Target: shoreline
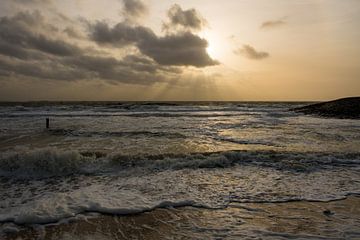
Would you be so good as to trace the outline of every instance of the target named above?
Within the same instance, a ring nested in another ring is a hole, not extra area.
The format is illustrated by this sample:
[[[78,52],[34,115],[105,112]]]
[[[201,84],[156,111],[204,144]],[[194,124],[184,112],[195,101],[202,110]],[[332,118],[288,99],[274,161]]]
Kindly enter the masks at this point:
[[[343,199],[326,202],[308,201],[295,201],[280,203],[233,203],[224,209],[209,209],[189,207],[169,208],[161,208],[137,214],[125,215],[112,215],[96,214],[84,215],[55,224],[26,226],[16,233],[5,234],[5,239],[11,240],[16,239],[54,239],[71,238],[85,239],[89,236],[99,239],[127,239],[131,238],[150,239],[159,239],[166,236],[171,236],[177,239],[193,239],[197,237],[210,237],[220,233],[227,236],[239,236],[279,237],[300,237],[335,238],[350,234],[347,239],[360,236],[360,195],[351,195]],[[327,231],[330,226],[334,227],[332,231]]]

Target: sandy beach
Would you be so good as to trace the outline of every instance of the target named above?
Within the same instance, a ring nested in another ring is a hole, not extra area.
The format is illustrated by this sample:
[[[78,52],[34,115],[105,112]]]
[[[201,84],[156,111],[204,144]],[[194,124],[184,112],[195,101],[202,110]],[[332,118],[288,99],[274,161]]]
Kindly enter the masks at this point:
[[[18,233],[7,234],[5,240],[22,239],[145,239],[277,239],[358,239],[360,235],[360,196],[350,196],[343,200],[327,202],[320,202],[298,201],[282,203],[261,203],[231,204],[227,209],[211,210],[190,207],[166,209],[160,209],[140,214],[124,216],[99,215],[95,216],[82,216],[83,219],[71,220],[66,223],[45,226],[38,228],[25,227]]]

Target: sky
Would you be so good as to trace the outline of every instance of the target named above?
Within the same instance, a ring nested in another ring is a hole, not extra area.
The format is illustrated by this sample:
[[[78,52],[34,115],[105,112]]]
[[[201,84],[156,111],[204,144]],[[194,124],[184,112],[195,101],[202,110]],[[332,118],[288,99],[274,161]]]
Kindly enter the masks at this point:
[[[56,0],[0,0],[0,101],[64,100],[117,101],[297,101],[326,100],[360,95],[360,0],[228,0],[220,2],[209,0]]]

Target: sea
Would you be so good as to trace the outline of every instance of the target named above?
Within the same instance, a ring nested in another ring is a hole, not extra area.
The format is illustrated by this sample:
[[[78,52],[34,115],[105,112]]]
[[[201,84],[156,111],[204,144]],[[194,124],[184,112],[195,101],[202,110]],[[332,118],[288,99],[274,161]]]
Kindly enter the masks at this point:
[[[28,102],[24,103],[0,103],[0,238],[19,231],[26,226],[45,230],[47,225],[62,224],[67,221],[88,216],[94,218],[104,215],[122,216],[152,212],[158,209],[176,209],[221,211],[238,205],[270,203],[279,204],[297,201],[326,202],[339,200],[360,194],[360,120],[326,118],[298,113],[290,110],[308,104],[300,102]],[[186,227],[187,234],[192,231],[200,239],[235,239],[241,226],[229,226],[229,216],[218,220],[216,231],[210,228]],[[280,238],[263,231],[253,229],[242,232],[243,236],[251,236],[255,239]],[[349,235],[336,236],[360,238],[360,221],[355,219],[352,228],[347,230]],[[295,240],[302,236],[291,235]],[[49,129],[45,128],[48,117]],[[221,229],[223,238],[218,236]]]

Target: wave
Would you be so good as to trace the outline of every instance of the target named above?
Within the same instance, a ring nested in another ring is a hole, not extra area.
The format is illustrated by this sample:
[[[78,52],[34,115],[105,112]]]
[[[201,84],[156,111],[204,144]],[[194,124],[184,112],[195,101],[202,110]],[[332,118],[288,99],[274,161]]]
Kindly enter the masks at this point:
[[[42,199],[41,202],[33,203],[33,206],[23,206],[16,210],[14,209],[7,214],[0,214],[0,223],[7,223],[11,222],[19,225],[30,224],[46,224],[57,223],[61,220],[70,218],[80,214],[89,212],[94,213],[117,215],[132,215],[152,211],[159,208],[184,207],[192,207],[213,209],[214,208],[199,204],[191,200],[167,201],[169,200],[149,202],[141,201],[134,201],[135,198],[142,199],[140,195],[134,195],[134,193],[129,191],[130,192],[122,192],[116,196],[111,196],[115,199],[122,199],[116,205],[113,200],[110,205],[106,197],[102,198],[91,194],[76,194],[72,196],[65,194],[57,194],[48,198]],[[57,209],[50,210],[56,205]],[[36,209],[37,213],[29,209]]]
[[[309,172],[327,168],[340,167],[360,167],[360,153],[356,152],[350,153],[297,152],[277,151],[270,150],[268,151],[259,150],[253,151],[248,150],[236,151],[214,152],[206,152],[182,154],[154,154],[126,155],[119,153],[115,153],[107,154],[99,152],[92,152],[66,151],[53,148],[46,148],[33,150],[25,149],[19,149],[15,151],[9,151],[0,154],[0,176],[11,178],[45,178],[53,176],[64,176],[74,174],[101,174],[110,172],[115,173],[117,172],[141,169],[143,171],[159,171],[189,169],[216,168],[227,168],[236,165],[251,165],[272,168],[287,171]]]
[[[49,134],[57,136],[65,136],[86,137],[122,137],[143,136],[156,137],[177,138],[186,138],[186,136],[180,133],[164,132],[142,131],[125,131],[121,132],[117,131],[81,131],[70,129],[51,129],[47,131]]]
[[[360,162],[360,153],[313,153],[258,151],[241,151],[207,152],[187,154],[123,155],[114,153],[65,151],[58,149],[40,149],[36,150],[20,149],[15,152],[0,154],[0,175],[7,174],[8,179],[0,179],[0,186],[5,195],[0,197],[0,222],[20,224],[39,224],[56,223],[61,220],[75,217],[79,214],[90,212],[119,215],[136,214],[160,208],[189,206],[202,208],[217,209],[244,203],[307,201],[331,201],[343,198],[351,194],[359,194],[358,177]],[[52,175],[60,177],[48,179],[37,179]],[[18,180],[22,176],[28,179]],[[202,168],[213,168],[206,171]],[[334,170],[334,166],[342,167]]]
[[[360,166],[360,153],[350,153],[346,154],[340,153],[328,153],[314,152],[314,153],[270,151],[254,151],[244,150],[242,151],[208,152],[204,153],[181,154],[177,155],[171,154],[133,156],[117,154],[108,157],[115,166],[124,169],[138,167],[151,169],[164,170],[194,169],[205,168],[225,168],[237,165],[254,165],[264,167],[270,167],[282,170],[295,171],[312,171],[320,168],[335,167],[337,166],[346,167]]]
[[[241,139],[225,136],[220,136],[218,137],[214,137],[215,140],[226,142],[234,143],[244,145],[256,145],[273,146],[277,146],[279,145],[273,142],[260,140],[249,140]]]
[[[293,199],[274,201],[238,201],[234,200],[225,205],[216,207],[211,206],[191,200],[167,200],[155,201],[146,199],[132,191],[123,191],[119,193],[109,194],[106,196],[97,196],[96,193],[89,194],[73,193],[72,196],[62,193],[55,194],[46,197],[37,202],[33,202],[20,207],[16,209],[12,209],[7,213],[0,213],[0,223],[14,223],[19,225],[34,224],[54,224],[59,223],[65,219],[73,218],[81,214],[92,213],[96,213],[112,215],[133,215],[153,211],[160,208],[173,208],[190,207],[215,210],[221,209],[225,209],[232,206],[236,206],[237,203],[281,203],[305,201],[310,202],[330,202],[343,200],[351,196],[360,196],[359,193],[350,193],[334,198],[321,200],[319,199]],[[109,203],[109,199],[117,199],[118,202],[112,200]],[[244,206],[240,206],[246,209],[251,209]]]
[[[122,103],[124,104],[86,105],[58,105],[50,107],[51,106],[25,107],[21,106],[0,108],[0,117],[6,118],[27,117],[104,117],[120,116],[135,117],[205,117],[250,115],[269,114],[276,114],[276,117],[283,117],[296,115],[296,113],[287,111],[288,107],[277,104],[232,104],[230,103],[209,105],[193,104],[153,103],[134,104],[128,103]]]
[[[97,158],[95,153],[91,154],[86,153],[82,154],[77,151],[62,151],[55,148],[47,148],[32,150],[25,148],[18,148],[17,150],[5,152],[0,154],[0,176],[6,177],[25,178],[44,178],[54,176],[61,176],[79,173],[87,173],[92,171],[87,167],[92,166],[96,166],[95,162]]]
[[[162,117],[166,118],[179,117],[195,117],[199,118],[222,117],[240,116],[247,115],[255,115],[260,114],[255,112],[246,112],[248,113],[240,112],[221,112],[207,113],[211,111],[201,112],[196,111],[192,112],[185,112],[175,112],[174,113],[168,112],[119,112],[113,113],[115,112],[104,113],[98,112],[100,113],[88,113],[90,112],[82,113],[70,113],[68,112],[60,113],[48,112],[50,113],[44,112],[23,114],[13,113],[6,113],[0,114],[0,118],[11,118],[32,117],[32,118],[39,117],[98,117],[121,117],[119,116],[128,117],[146,118],[153,117]]]

